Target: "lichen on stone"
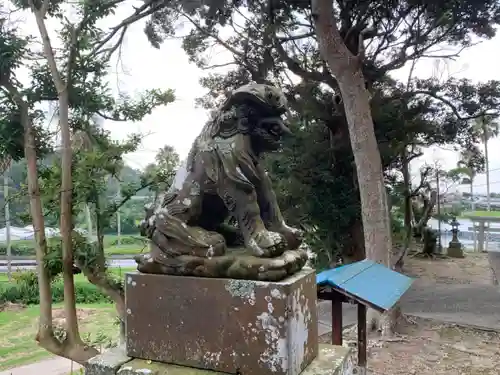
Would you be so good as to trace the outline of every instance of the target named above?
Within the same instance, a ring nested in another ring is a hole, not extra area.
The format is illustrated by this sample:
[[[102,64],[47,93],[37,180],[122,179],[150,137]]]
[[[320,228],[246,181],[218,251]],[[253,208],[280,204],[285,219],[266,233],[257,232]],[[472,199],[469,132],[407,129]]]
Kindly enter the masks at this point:
[[[225,288],[230,294],[233,297],[239,297],[247,302],[252,305],[255,304],[255,282],[242,280],[231,279],[226,282]]]

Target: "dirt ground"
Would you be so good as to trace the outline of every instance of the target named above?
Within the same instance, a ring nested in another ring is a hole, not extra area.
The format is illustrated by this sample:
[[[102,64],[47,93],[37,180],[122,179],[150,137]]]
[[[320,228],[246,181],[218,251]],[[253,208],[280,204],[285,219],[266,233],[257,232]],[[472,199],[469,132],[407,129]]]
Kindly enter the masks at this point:
[[[16,304],[9,302],[5,302],[7,303],[0,304],[0,312],[8,312],[6,311],[15,312],[25,310],[26,306],[20,304]]]
[[[500,366],[500,334],[471,329],[419,319],[412,319],[399,334],[388,340],[381,340],[376,337],[368,337],[368,375],[498,375]],[[345,345],[349,345],[356,351],[356,328],[345,330],[344,335]]]
[[[444,258],[426,259],[410,256],[406,259],[403,271],[407,275],[418,279],[418,283],[427,285],[435,283],[458,284],[471,284],[492,285],[493,281],[493,276],[487,253],[466,253],[466,258]]]
[[[405,322],[398,329],[398,334],[387,340],[383,340],[375,333],[368,336],[368,375],[498,375],[500,371],[500,332],[490,332],[420,319],[407,317]],[[467,254],[465,259],[450,258],[436,259],[409,258],[405,263],[404,272],[409,276],[417,278],[416,282],[428,285],[436,283],[459,284],[475,284],[491,285],[493,280],[487,254]],[[351,327],[344,331],[344,345],[351,346],[356,352],[356,343],[357,327]],[[322,336],[320,341],[329,342],[330,334]]]
[[[79,322],[85,322],[91,319],[95,315],[99,313],[99,311],[95,309],[87,308],[81,309],[83,308],[77,308],[77,316]],[[64,309],[62,308],[55,308],[52,313],[53,315],[53,323],[57,326],[64,327],[66,319]]]

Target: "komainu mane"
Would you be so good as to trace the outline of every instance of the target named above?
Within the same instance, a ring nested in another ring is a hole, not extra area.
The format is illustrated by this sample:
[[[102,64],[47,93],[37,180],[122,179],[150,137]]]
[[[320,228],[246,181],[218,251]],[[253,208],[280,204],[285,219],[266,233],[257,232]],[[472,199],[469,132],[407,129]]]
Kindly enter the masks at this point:
[[[306,263],[308,255],[302,240],[302,231],[286,225],[279,208],[269,177],[259,161],[264,153],[279,150],[282,136],[291,133],[282,118],[287,112],[286,98],[278,88],[261,84],[250,84],[235,90],[215,113],[196,139],[186,160],[182,163],[168,192],[160,196],[152,206],[146,208],[146,216],[141,225],[141,234],[151,240],[150,253],[136,257],[139,272],[179,275],[265,280],[279,280],[300,270]]]

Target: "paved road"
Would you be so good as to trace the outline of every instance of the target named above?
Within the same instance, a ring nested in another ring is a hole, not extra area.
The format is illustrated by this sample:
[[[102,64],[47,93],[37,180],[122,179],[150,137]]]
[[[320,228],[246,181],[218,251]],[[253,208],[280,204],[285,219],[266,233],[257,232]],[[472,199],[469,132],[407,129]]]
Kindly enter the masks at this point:
[[[443,321],[452,323],[469,325],[489,329],[500,330],[500,290],[497,286],[477,285],[456,285],[440,284],[422,287],[416,283],[403,297],[401,301],[401,307],[404,313]],[[319,312],[320,334],[328,333],[331,320],[331,306],[329,302],[321,302]],[[356,310],[354,306],[344,305],[344,325],[354,324],[356,320]]]
[[[37,373],[44,375],[66,375],[70,373],[72,367],[74,371],[79,370],[80,366],[74,362],[71,366],[71,361],[64,358],[57,357],[50,359],[31,364],[0,372],[0,375],[33,375]]]

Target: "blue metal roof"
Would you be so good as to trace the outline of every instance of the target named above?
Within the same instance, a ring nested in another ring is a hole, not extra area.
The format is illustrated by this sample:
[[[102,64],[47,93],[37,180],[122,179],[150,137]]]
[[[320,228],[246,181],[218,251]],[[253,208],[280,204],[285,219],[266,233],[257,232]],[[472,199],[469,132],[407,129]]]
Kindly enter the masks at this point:
[[[368,260],[365,260],[321,272],[317,276],[317,285],[322,286],[329,286],[337,290],[341,293],[363,304],[385,311],[393,307],[401,297],[411,286],[413,279],[390,269],[378,263]]]

